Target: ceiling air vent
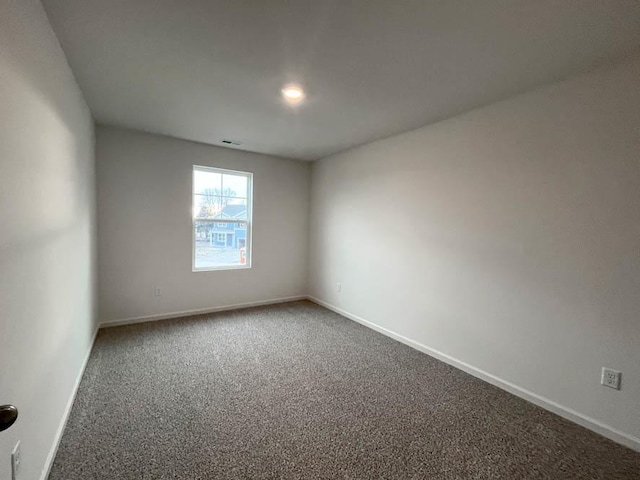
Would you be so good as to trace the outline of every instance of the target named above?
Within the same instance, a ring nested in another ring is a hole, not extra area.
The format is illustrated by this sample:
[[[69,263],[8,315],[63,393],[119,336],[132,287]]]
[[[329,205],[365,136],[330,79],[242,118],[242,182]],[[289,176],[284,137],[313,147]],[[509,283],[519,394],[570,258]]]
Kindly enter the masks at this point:
[[[238,146],[242,145],[242,142],[240,141],[235,140],[223,139],[221,142],[224,144]]]

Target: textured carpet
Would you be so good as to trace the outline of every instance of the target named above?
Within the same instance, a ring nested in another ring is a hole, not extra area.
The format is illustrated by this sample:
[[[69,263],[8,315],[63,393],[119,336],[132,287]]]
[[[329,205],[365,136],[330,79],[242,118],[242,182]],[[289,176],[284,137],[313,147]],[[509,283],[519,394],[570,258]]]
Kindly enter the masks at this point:
[[[331,478],[366,479],[640,479],[640,455],[449,366],[307,301],[100,330],[49,479],[302,479]]]

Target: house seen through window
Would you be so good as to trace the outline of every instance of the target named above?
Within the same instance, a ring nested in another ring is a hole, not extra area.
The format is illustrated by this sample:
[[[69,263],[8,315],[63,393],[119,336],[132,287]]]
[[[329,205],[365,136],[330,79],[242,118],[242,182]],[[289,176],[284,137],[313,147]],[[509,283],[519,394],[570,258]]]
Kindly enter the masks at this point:
[[[251,173],[209,167],[193,166],[193,270],[218,270],[242,268],[249,268],[251,264],[252,177]]]

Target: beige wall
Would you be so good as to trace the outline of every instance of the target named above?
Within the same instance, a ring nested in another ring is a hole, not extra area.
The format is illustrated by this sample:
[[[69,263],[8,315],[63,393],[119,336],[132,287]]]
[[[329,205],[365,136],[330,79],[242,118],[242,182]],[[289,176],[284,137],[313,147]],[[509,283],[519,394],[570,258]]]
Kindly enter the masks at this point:
[[[100,320],[104,322],[277,299],[306,294],[310,165],[306,163],[108,127],[97,127],[97,140]],[[252,268],[240,270],[192,272],[192,230],[191,209],[192,165],[212,166],[253,172],[254,199]],[[155,286],[162,288],[163,296],[154,296]]]
[[[20,410],[19,420],[10,430],[0,433],[0,479],[10,479],[10,454],[16,442],[21,441],[23,458],[19,478],[24,480],[39,479],[44,472],[65,412],[93,338],[95,327],[95,211],[93,123],[88,109],[40,4],[37,0],[0,1],[0,363],[0,404],[14,403]]]
[[[357,148],[314,163],[312,172],[310,292],[319,299],[508,382],[592,420],[591,427],[600,422],[619,440],[640,447],[640,192],[640,59],[636,59],[505,101],[427,127]],[[617,392],[599,385],[602,365],[623,371],[623,389]]]

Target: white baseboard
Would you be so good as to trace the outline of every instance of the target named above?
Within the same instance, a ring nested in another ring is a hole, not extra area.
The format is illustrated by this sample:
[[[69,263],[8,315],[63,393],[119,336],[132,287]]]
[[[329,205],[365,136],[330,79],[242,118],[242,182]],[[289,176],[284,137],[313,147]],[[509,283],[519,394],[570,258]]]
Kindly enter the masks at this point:
[[[613,427],[560,404],[545,397],[525,389],[439,351],[403,336],[309,295],[307,299],[338,314],[363,325],[431,356],[506,391],[584,427],[627,447],[640,452],[640,438],[634,436],[618,430]]]
[[[64,412],[55,435],[52,447],[48,455],[43,469],[41,473],[40,480],[47,480],[62,438],[66,426],[81,382],[85,370],[94,344],[98,333],[98,328],[96,328],[93,333],[93,337],[80,369],[77,376],[74,386],[66,404]]]
[[[101,323],[99,328],[105,328],[146,322],[176,318],[225,311],[254,307],[283,303],[307,299],[307,295],[300,295],[298,296],[284,297],[273,299],[249,302],[201,309],[189,310],[160,314],[134,317],[117,320],[106,321]]]

